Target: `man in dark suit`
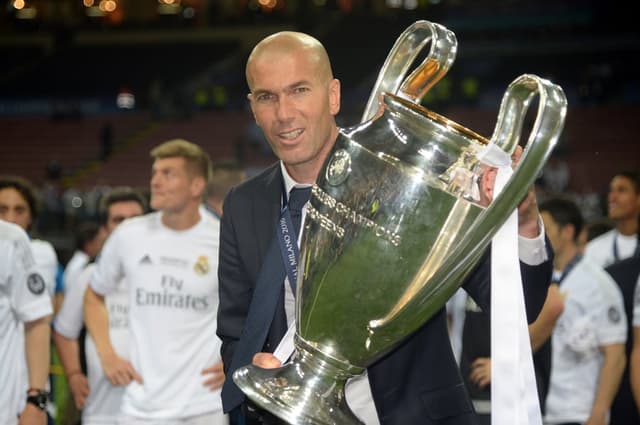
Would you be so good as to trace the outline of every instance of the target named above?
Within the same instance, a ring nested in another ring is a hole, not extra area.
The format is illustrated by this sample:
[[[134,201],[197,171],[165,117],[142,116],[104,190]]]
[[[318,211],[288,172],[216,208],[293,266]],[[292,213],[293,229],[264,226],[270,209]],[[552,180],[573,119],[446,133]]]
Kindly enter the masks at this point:
[[[340,83],[333,76],[326,51],[316,39],[302,33],[284,32],[267,37],[255,47],[247,62],[246,75],[250,90],[249,99],[254,117],[280,161],[253,178],[233,189],[225,199],[222,219],[219,268],[220,298],[218,317],[218,334],[223,341],[222,356],[227,376],[243,364],[238,359],[241,346],[246,346],[248,337],[245,327],[250,309],[264,301],[258,295],[263,277],[269,267],[269,246],[275,233],[282,207],[287,204],[289,189],[293,187],[307,187],[314,183],[338,135],[335,117],[340,107]],[[474,414],[450,347],[444,308],[390,353],[368,369],[370,410],[372,419],[365,419],[366,424],[469,424],[474,422]],[[531,266],[522,265],[529,321],[534,320],[544,301],[551,273],[550,255],[545,250],[535,200],[532,191],[519,209],[519,232],[520,236],[539,239],[541,248],[536,250],[542,258]],[[277,283],[282,289],[270,319],[259,325],[265,329],[255,342],[257,347],[245,361],[264,367],[278,366],[281,362],[271,354],[281,340],[294,316],[292,292],[282,277]],[[488,310],[490,293],[489,252],[463,286],[484,309]],[[246,407],[247,403],[231,379],[227,379],[223,392],[224,411],[235,409],[241,402]],[[246,423],[272,423],[268,415],[255,415],[245,409]]]

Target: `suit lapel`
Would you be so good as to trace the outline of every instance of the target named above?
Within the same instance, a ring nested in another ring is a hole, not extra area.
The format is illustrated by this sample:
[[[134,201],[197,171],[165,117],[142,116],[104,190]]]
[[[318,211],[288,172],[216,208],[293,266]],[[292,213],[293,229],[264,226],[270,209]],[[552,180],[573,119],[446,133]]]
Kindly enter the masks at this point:
[[[275,163],[264,175],[263,184],[257,186],[259,191],[256,195],[252,210],[252,220],[254,228],[254,232],[259,250],[259,257],[262,261],[268,248],[269,244],[273,238],[280,212],[282,187],[282,176],[279,163]]]

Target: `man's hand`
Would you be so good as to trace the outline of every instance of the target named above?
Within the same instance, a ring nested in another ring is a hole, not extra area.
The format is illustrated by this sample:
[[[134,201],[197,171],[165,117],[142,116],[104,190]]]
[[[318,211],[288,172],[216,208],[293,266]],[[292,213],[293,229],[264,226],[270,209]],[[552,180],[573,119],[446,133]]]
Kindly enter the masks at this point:
[[[86,400],[89,394],[90,390],[87,377],[82,373],[78,371],[69,377],[67,377],[68,382],[71,392],[73,396],[75,406],[79,410],[83,409],[86,403]]]
[[[538,237],[541,231],[539,219],[539,212],[536,198],[534,185],[530,186],[527,193],[518,206],[518,234],[523,237],[531,239]],[[487,206],[493,201],[494,195],[494,189],[497,172],[497,168],[483,165],[484,169],[481,175],[480,186],[480,205]],[[523,151],[522,146],[517,146],[511,157],[512,161],[512,167],[515,168],[520,161]]]
[[[212,391],[214,391],[222,387],[225,377],[223,369],[223,364],[222,359],[210,367],[203,369],[201,373],[203,375],[209,375],[203,384],[203,385],[208,388]]]
[[[256,366],[266,369],[270,369],[280,367],[282,364],[280,360],[271,353],[258,353],[254,355],[252,363]]]
[[[539,213],[534,185],[532,185],[518,207],[518,225],[519,235],[528,238],[534,238],[538,236],[541,230],[539,224]],[[512,156],[512,167],[515,168],[519,162],[523,153],[523,149],[521,146],[517,146]]]
[[[46,412],[40,409],[36,406],[30,403],[27,403],[24,409],[19,418],[18,425],[46,425],[48,420]]]
[[[520,203],[518,207],[518,232],[521,237],[534,238],[540,235],[539,212],[534,188],[530,187],[524,199]]]
[[[481,358],[477,358],[472,364],[472,370],[470,376],[470,381],[474,384],[479,388],[482,389],[489,385],[491,381],[491,358],[487,357],[483,357]]]
[[[588,419],[586,423],[585,421],[585,425],[607,425],[608,423],[607,419],[606,418],[606,412],[595,414],[592,412],[591,416]]]
[[[102,360],[102,364],[105,375],[108,378],[112,385],[121,386],[125,386],[134,380],[140,384],[143,383],[142,378],[133,367],[130,362],[122,358],[115,354],[107,358]]]

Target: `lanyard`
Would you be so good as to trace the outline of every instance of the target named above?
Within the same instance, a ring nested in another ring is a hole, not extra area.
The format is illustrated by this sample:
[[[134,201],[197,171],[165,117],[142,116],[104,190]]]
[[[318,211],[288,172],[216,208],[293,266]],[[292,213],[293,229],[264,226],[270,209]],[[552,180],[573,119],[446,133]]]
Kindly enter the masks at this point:
[[[554,283],[560,284],[564,279],[571,271],[575,266],[582,258],[582,255],[578,254],[566,265],[566,266],[562,272],[561,276],[557,279],[557,282],[551,282]]]
[[[613,244],[613,249],[612,247],[614,262],[616,262],[620,261],[617,245],[618,232],[617,231],[614,233]],[[630,257],[640,257],[640,232],[638,235],[638,241],[637,241],[635,250],[632,256]]]
[[[297,272],[299,256],[299,250],[297,242],[297,234],[294,227],[289,209],[287,193],[283,182],[282,189],[282,206],[277,229],[277,235],[284,267],[288,278],[291,289],[295,297],[296,293],[297,277]]]

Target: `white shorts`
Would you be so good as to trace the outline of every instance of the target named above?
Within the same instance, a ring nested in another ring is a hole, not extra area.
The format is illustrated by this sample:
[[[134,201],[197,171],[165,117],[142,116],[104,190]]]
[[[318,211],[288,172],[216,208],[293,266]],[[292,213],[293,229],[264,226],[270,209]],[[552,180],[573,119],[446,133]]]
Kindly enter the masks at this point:
[[[151,419],[135,417],[127,415],[121,415],[118,420],[118,425],[228,425],[228,416],[221,411],[216,411],[199,415],[178,419]]]

